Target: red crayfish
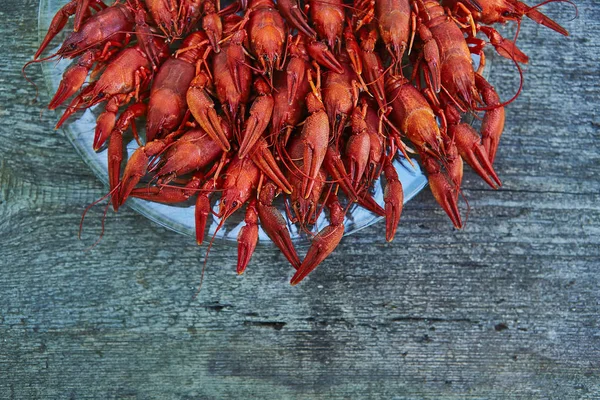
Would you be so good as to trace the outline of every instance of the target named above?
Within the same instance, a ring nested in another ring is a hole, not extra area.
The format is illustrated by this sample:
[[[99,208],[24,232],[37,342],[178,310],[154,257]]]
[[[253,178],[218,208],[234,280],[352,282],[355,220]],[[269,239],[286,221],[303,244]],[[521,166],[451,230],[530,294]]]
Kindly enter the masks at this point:
[[[215,0],[118,0],[109,6],[101,0],[72,0],[58,11],[32,62],[56,58],[73,59],[48,107],[54,110],[71,98],[56,128],[80,110],[105,102],[104,111],[98,116],[93,146],[98,152],[108,147],[110,199],[115,211],[131,197],[170,204],[195,203],[196,242],[203,243],[211,217],[218,221],[216,232],[239,209],[246,213],[239,230],[237,273],[245,272],[258,241],[261,227],[295,270],[290,284],[297,285],[334,251],[344,235],[347,212],[357,205],[385,218],[386,240],[393,240],[403,208],[404,193],[395,162],[400,158],[413,165],[419,163],[427,175],[433,196],[458,229],[464,226],[460,203],[464,161],[493,189],[502,185],[493,166],[505,121],[505,106],[515,98],[504,103],[482,73],[487,45],[517,65],[528,62],[527,55],[490,25],[527,17],[566,36],[568,31],[538,10],[517,0],[364,0],[347,3],[339,0],[277,0],[239,0],[226,6]],[[55,55],[40,57],[73,15],[73,26]],[[290,228],[295,225],[294,232],[309,237],[311,245],[303,259],[297,252]],[[462,119],[468,113],[482,120],[479,133]],[[379,204],[372,195],[381,175],[383,184],[383,201]],[[125,157],[125,143],[132,138],[138,142],[137,149]],[[481,55],[481,67],[473,68],[472,54]]]

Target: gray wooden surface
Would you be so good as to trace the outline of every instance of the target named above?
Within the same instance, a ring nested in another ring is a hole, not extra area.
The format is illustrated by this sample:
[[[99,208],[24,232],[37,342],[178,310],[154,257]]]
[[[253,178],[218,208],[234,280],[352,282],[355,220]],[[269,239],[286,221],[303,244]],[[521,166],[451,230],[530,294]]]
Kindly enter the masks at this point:
[[[525,20],[519,44],[531,59],[522,96],[507,110],[508,120],[496,164],[505,187],[494,193],[469,170],[465,174],[464,188],[472,209],[465,229],[457,232],[426,190],[406,206],[396,241],[387,245],[381,224],[344,239],[335,254],[298,287],[288,286],[292,271],[278,251],[260,247],[246,274],[238,278],[234,271],[236,254],[233,248],[217,246],[212,250],[201,297],[192,301],[199,279],[205,247],[197,248],[193,241],[154,224],[125,207],[107,218],[107,232],[98,246],[86,252],[99,233],[100,207],[92,210],[81,242],[76,236],[83,208],[106,192],[61,134],[51,130],[58,115],[43,108],[50,96],[43,90],[38,103],[31,103],[35,92],[20,76],[21,65],[33,55],[37,44],[37,0],[4,0],[0,5],[0,275],[0,399],[82,398],[197,399],[252,398],[329,399],[488,398],[600,399],[600,86],[600,10],[594,0],[578,1],[580,17],[571,21],[572,11],[564,5],[554,4],[545,9],[573,33],[567,39]],[[518,85],[516,70],[508,61],[495,65],[493,82],[506,98]],[[40,70],[33,66],[31,76],[41,84]]]

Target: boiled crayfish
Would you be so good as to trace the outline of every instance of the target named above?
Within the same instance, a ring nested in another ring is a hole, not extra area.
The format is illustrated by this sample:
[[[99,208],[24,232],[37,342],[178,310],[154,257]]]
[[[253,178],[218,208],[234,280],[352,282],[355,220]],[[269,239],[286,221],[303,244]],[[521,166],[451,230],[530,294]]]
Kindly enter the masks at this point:
[[[497,53],[518,65],[529,61],[513,40],[502,37],[490,24],[518,21],[525,16],[566,36],[568,31],[539,11],[538,6],[528,6],[517,0],[406,0],[310,0],[301,5],[300,0],[239,0],[226,6],[215,0],[118,0],[109,6],[101,0],[72,0],[59,10],[31,63],[58,58],[73,59],[48,107],[54,109],[71,99],[56,127],[81,110],[105,102],[105,110],[98,118],[94,143],[95,151],[108,147],[110,199],[115,211],[131,197],[171,204],[195,201],[196,242],[203,243],[207,222],[213,213],[220,220],[217,231],[234,212],[245,209],[245,223],[239,234],[237,273],[243,274],[255,249],[260,225],[296,271],[290,284],[297,284],[330,255],[342,238],[347,210],[355,203],[386,219],[386,240],[393,240],[402,210],[404,195],[393,161],[414,153],[426,174],[434,197],[458,229],[464,225],[459,204],[464,161],[494,189],[502,185],[493,165],[504,124],[506,102],[501,101],[493,86],[483,77],[484,49],[490,43]],[[303,260],[298,256],[287,225],[291,223],[311,237],[311,245]],[[40,58],[73,15],[73,27],[55,54]],[[384,174],[384,204],[379,205],[373,198],[373,184]],[[123,156],[129,128],[140,145],[127,159]],[[463,121],[463,115],[483,113],[480,133]],[[316,223],[322,213],[327,213],[329,224],[317,232]],[[471,54],[481,55],[481,65],[474,69]],[[136,128],[145,118],[145,134]],[[279,196],[285,208],[274,204]],[[218,212],[212,209],[218,198]]]

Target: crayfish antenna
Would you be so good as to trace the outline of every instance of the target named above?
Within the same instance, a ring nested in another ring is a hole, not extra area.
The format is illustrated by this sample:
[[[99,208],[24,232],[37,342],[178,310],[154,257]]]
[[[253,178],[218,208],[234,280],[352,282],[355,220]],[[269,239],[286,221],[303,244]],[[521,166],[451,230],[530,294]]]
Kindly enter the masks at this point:
[[[209,254],[217,234],[223,226],[225,222],[239,207],[237,208],[233,208],[231,209],[220,217],[220,220],[210,241],[206,251],[202,270],[201,275],[199,286],[197,290],[192,299],[195,300],[200,293],[203,283]]]
[[[117,188],[115,188],[97,200],[93,201],[90,205],[87,206],[82,215],[79,226],[78,237],[81,241],[81,235],[83,228],[85,217],[92,207],[98,204],[104,200],[113,196]],[[109,200],[104,210],[103,215],[101,222],[101,232],[99,237],[91,246],[86,249],[87,252],[92,249],[99,243],[103,236],[105,231],[105,222],[108,209],[111,203],[111,200]]]
[[[21,70],[21,73],[25,80],[29,83],[34,87],[36,91],[36,96],[35,94],[34,100],[38,98],[39,94],[39,89],[37,85],[33,81],[26,73],[26,69],[29,65],[44,62],[56,57],[57,54],[53,54],[49,56],[41,59],[34,58],[34,59],[25,63]]]

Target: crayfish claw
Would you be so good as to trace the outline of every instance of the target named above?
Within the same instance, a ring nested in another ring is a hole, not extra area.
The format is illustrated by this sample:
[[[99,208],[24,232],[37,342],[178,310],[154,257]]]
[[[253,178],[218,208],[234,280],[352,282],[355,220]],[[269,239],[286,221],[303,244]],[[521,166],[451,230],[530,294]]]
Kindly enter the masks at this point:
[[[63,77],[55,94],[48,106],[48,109],[53,110],[59,106],[67,99],[77,92],[81,88],[84,83],[91,68],[96,60],[96,55],[94,51],[88,51],[81,56],[75,63],[67,68],[63,74]]]
[[[537,23],[547,27],[565,36],[569,36],[569,32],[559,24],[536,9],[536,8],[532,7],[524,14]]]
[[[386,159],[383,171],[387,182],[385,188],[384,193],[386,228],[386,239],[389,243],[392,241],[399,223],[404,201],[403,190],[402,186],[395,168],[392,162]]]
[[[461,156],[486,183],[494,189],[501,186],[502,184],[489,160],[488,152],[480,142],[479,136],[471,126],[464,123],[451,127],[451,134],[454,138],[456,145]]]
[[[323,164],[326,170],[340,186],[348,198],[350,202],[357,202],[358,196],[354,187],[351,177],[346,170],[340,153],[334,143],[330,143],[327,147],[327,149]]]
[[[240,231],[237,238],[238,244],[238,257],[236,270],[238,274],[242,274],[245,270],[256,247],[258,240],[258,212],[256,208],[256,200],[252,200],[248,205],[245,218],[245,226]]]
[[[340,242],[344,233],[344,210],[339,203],[336,195],[330,195],[330,199],[328,199],[328,207],[330,211],[330,224],[324,228],[312,239],[312,243],[300,267],[291,279],[290,284],[294,286],[300,282],[334,251]]]
[[[72,0],[61,8],[56,14],[53,18],[50,24],[48,31],[45,36],[40,46],[36,52],[34,56],[34,60],[38,59],[41,54],[46,48],[49,44],[58,34],[65,26],[67,22],[69,17],[79,11],[80,0]],[[80,28],[76,24],[76,26],[75,32]]]
[[[483,118],[481,129],[482,143],[488,155],[488,159],[491,165],[493,165],[500,138],[504,129],[505,117],[505,109],[501,104],[500,99],[493,86],[486,81],[482,76],[476,73],[475,78],[476,85],[486,105],[492,108],[486,112]]]
[[[255,165],[276,184],[278,188],[282,190],[284,193],[289,194],[292,192],[292,187],[279,167],[272,153],[269,149],[266,141],[263,137],[259,139],[251,152],[250,156]]]
[[[307,51],[310,56],[320,65],[339,74],[344,73],[344,69],[340,63],[330,50],[326,43],[319,42],[313,39],[308,39],[307,47]]]
[[[458,207],[458,198],[460,190],[460,182],[462,179],[462,160],[457,156],[452,165],[447,168],[442,168],[437,160],[428,155],[421,153],[421,158],[424,168],[428,174],[428,179],[433,196],[449,217],[456,228],[461,229],[463,225]]]
[[[275,197],[276,186],[272,183],[268,182],[262,187],[257,207],[261,225],[269,237],[280,250],[293,267],[296,269],[300,268],[300,262],[297,253],[293,244],[291,238],[286,222],[282,215],[272,203]]]
[[[212,208],[209,197],[212,193],[211,191],[216,184],[215,179],[211,179],[204,184],[196,199],[195,208],[195,227],[196,241],[198,245],[202,244],[204,240],[208,218],[212,214],[211,210]]]

